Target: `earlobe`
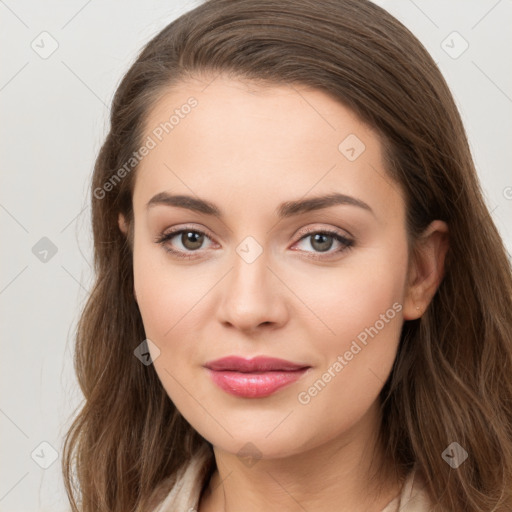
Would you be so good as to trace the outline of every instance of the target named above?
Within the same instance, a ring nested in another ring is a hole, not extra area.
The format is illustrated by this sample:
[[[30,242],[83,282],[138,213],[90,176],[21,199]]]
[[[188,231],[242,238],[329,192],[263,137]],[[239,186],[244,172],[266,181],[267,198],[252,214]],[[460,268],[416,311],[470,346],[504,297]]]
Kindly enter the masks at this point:
[[[444,276],[446,254],[449,246],[448,227],[446,223],[436,219],[426,229],[419,240],[409,270],[408,280],[404,303],[403,314],[404,320],[412,320],[421,317],[435,294]]]
[[[118,222],[119,228],[126,236],[127,232],[127,227],[125,218],[123,214],[119,213],[118,218]]]

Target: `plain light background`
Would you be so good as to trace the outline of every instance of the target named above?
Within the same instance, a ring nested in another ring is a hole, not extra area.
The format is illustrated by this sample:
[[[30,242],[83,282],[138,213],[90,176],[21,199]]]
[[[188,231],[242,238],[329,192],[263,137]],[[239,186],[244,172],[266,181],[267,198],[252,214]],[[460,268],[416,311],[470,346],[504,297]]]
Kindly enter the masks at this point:
[[[111,0],[29,1],[0,0],[2,63],[0,71],[1,157],[0,213],[2,254],[0,273],[0,310],[2,326],[2,352],[0,376],[0,512],[69,511],[61,476],[60,458],[63,436],[81,399],[72,364],[74,328],[92,283],[92,246],[89,184],[94,161],[108,128],[109,107],[113,93],[141,47],[176,17],[201,3],[197,1],[115,1]],[[512,30],[512,0],[378,0],[378,4],[390,11],[420,39],[438,64],[450,86],[462,116],[490,211],[510,254],[512,247],[512,116]]]

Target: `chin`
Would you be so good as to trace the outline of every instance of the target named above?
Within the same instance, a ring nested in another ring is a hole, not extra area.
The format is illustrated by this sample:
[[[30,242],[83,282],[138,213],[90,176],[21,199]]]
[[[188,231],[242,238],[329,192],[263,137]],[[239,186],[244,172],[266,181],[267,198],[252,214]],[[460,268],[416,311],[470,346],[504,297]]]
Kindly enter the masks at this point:
[[[303,426],[290,422],[286,425],[288,419],[282,420],[287,416],[281,413],[278,418],[274,418],[271,423],[263,422],[258,418],[258,414],[246,415],[242,423],[231,421],[228,416],[224,416],[225,420],[222,427],[215,422],[211,423],[191,424],[196,431],[216,448],[242,458],[269,459],[281,458],[294,455],[315,446],[314,434],[309,435]]]

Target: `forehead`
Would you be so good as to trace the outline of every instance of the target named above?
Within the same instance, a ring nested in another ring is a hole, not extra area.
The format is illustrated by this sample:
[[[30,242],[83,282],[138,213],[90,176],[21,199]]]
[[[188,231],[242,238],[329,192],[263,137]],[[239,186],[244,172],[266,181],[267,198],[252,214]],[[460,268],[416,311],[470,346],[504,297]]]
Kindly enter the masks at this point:
[[[272,140],[284,150],[289,147],[283,144],[288,141],[298,144],[305,142],[325,142],[325,148],[337,148],[339,138],[347,129],[377,148],[378,144],[377,135],[350,110],[326,92],[297,84],[271,84],[267,82],[256,82],[245,79],[234,79],[221,75],[204,80],[189,80],[168,89],[164,89],[148,114],[145,125],[145,133],[159,132],[162,128],[164,133],[155,133],[157,138],[164,138],[172,132],[176,135],[188,133],[187,125],[194,124],[194,137],[207,142],[212,139],[228,141],[241,138],[240,128],[244,128],[244,132],[267,143]],[[270,128],[273,132],[282,129],[278,141],[268,136]],[[194,107],[188,107],[193,101]],[[166,125],[169,120],[172,126]]]
[[[366,197],[366,202],[377,202],[376,208],[400,204],[400,190],[384,170],[381,142],[378,135],[343,104],[322,91],[297,85],[271,85],[219,76],[212,79],[186,81],[166,90],[154,105],[146,119],[144,140],[152,140],[154,146],[139,164],[134,197],[147,202],[153,195],[166,190],[176,190],[212,198],[216,193],[225,198],[258,196],[260,205],[271,200],[273,204],[308,194],[335,192]]]

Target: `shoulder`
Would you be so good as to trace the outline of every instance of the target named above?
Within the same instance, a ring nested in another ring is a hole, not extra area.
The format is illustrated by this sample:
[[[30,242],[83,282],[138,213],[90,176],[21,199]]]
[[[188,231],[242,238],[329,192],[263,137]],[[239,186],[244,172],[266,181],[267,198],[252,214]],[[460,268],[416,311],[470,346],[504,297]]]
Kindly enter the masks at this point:
[[[164,481],[160,490],[155,493],[153,497],[151,512],[169,512],[179,510],[186,512],[193,510],[197,511],[200,496],[213,456],[208,446],[204,446],[184,465],[172,479],[168,479]]]

